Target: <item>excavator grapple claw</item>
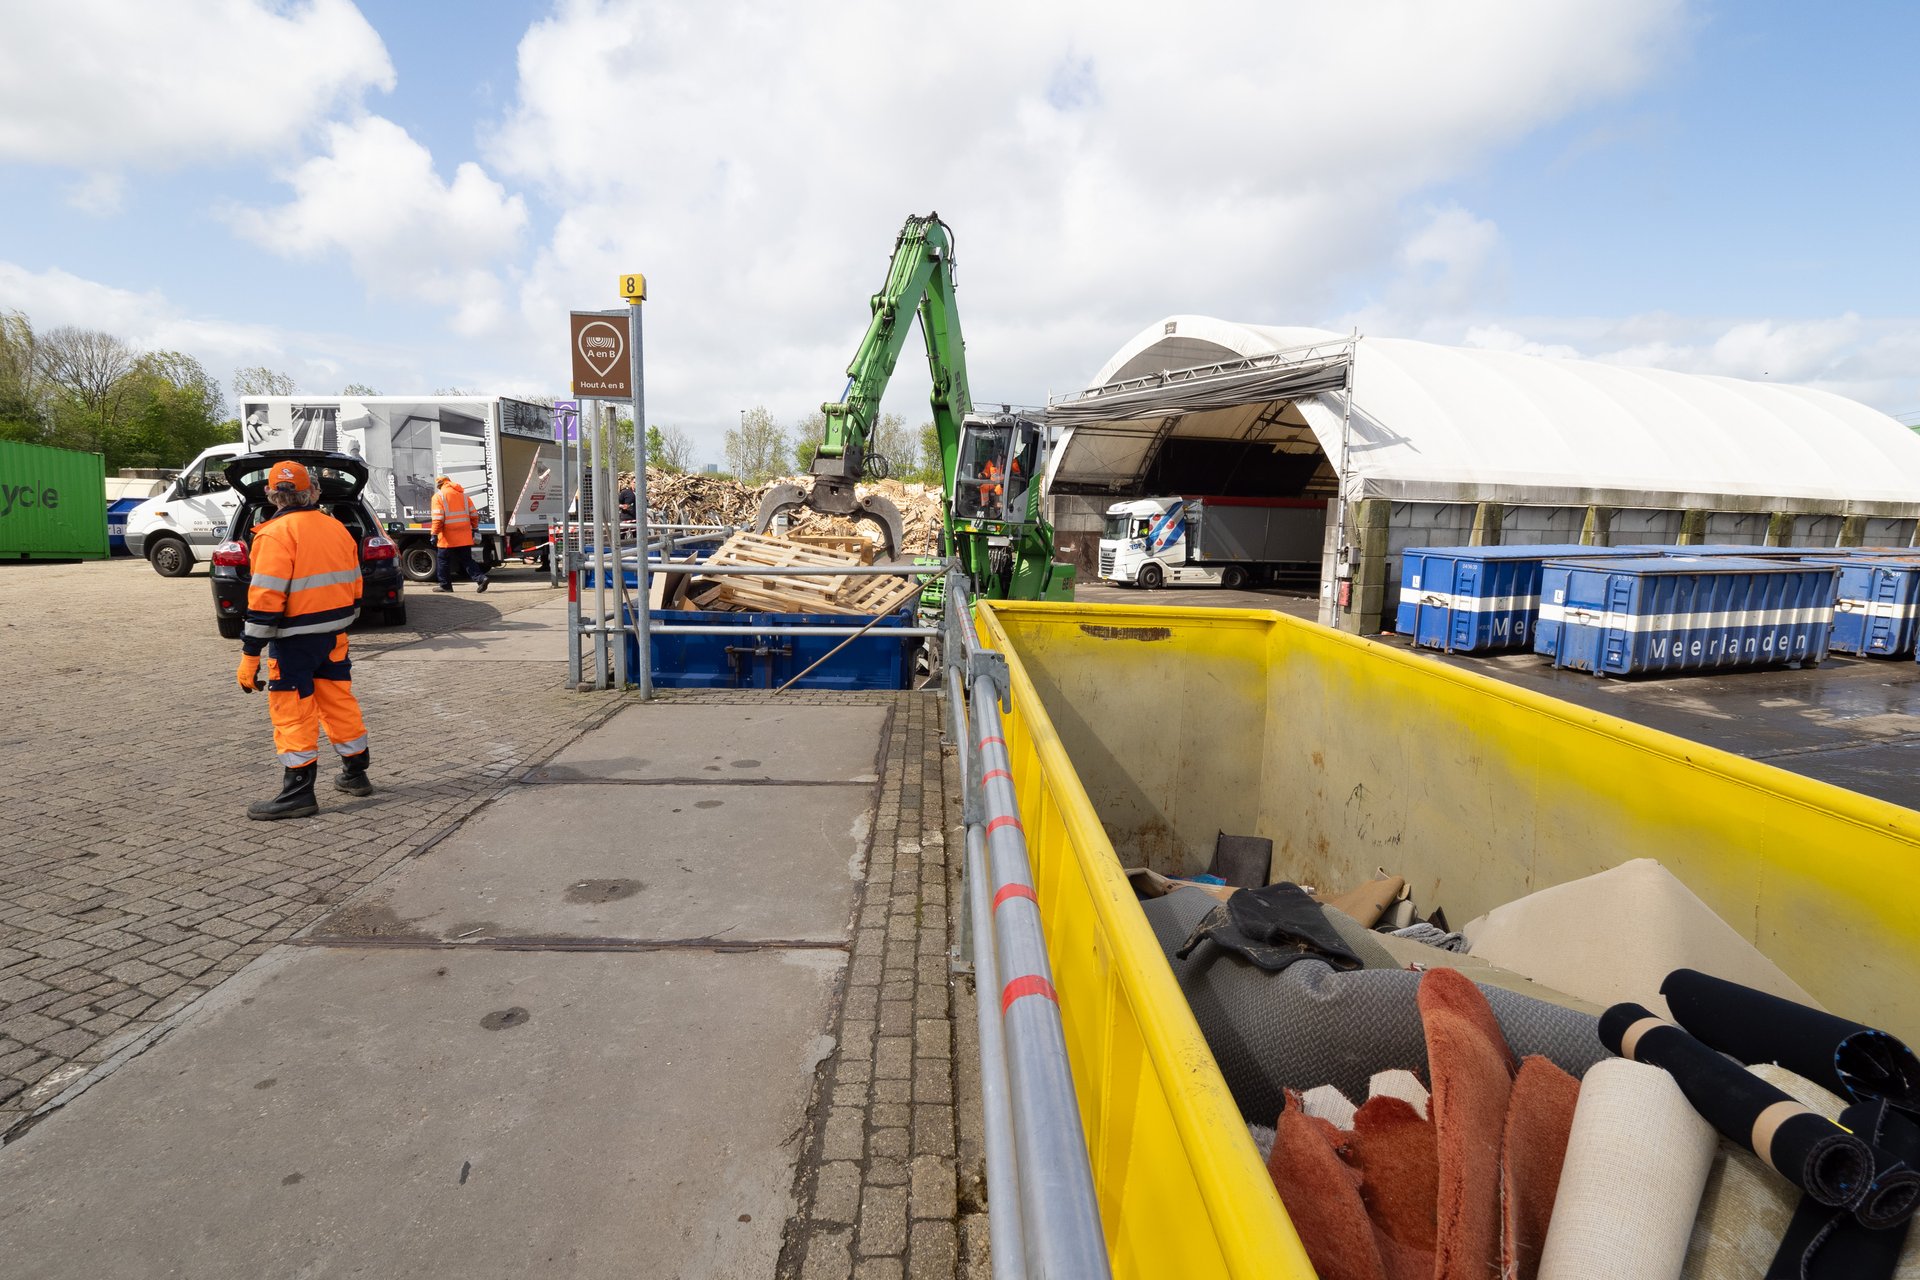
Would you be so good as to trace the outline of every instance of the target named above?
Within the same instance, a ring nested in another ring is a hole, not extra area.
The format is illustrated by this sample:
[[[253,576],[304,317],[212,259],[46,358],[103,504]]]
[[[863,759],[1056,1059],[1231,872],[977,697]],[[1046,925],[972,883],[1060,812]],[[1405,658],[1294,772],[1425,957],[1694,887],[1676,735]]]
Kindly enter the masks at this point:
[[[892,560],[899,556],[904,540],[904,520],[897,506],[888,499],[875,495],[861,499],[851,484],[830,482],[835,478],[821,476],[810,490],[794,484],[772,486],[763,498],[755,518],[755,532],[767,532],[782,512],[804,507],[829,515],[840,516],[854,521],[869,520],[880,526],[883,544],[881,559]]]

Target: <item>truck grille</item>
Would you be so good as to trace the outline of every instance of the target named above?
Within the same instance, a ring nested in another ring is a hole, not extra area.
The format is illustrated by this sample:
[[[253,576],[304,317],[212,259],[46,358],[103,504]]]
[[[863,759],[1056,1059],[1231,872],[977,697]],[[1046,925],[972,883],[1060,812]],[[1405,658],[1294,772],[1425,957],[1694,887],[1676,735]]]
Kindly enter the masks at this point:
[[[1103,550],[1099,554],[1099,576],[1103,578],[1111,578],[1113,572],[1115,555],[1113,551]]]

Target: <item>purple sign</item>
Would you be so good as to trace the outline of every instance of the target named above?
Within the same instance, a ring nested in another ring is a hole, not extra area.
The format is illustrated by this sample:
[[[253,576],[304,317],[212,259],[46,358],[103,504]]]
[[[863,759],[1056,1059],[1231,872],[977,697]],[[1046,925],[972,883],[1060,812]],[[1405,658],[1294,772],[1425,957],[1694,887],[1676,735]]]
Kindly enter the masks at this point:
[[[579,437],[579,406],[578,401],[555,400],[553,404],[554,437],[556,441],[578,442]]]

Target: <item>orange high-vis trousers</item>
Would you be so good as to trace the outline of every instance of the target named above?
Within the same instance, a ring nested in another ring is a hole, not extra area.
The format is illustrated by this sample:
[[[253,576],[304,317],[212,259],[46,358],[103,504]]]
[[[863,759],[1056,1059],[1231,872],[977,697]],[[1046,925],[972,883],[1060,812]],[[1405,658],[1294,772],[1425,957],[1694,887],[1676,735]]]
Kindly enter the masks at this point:
[[[274,730],[275,750],[284,768],[301,768],[317,759],[320,732],[324,732],[340,757],[356,755],[367,749],[368,736],[361,709],[351,689],[347,635],[341,632],[323,661],[306,672],[294,669],[296,664],[271,655],[267,660],[268,706]]]

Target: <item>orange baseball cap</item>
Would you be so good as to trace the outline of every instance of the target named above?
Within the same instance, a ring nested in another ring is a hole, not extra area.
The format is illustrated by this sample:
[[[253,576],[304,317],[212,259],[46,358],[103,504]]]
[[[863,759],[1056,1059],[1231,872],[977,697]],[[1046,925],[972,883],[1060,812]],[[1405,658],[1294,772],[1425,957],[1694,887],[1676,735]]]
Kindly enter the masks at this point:
[[[308,470],[299,462],[292,460],[283,460],[273,464],[268,473],[267,489],[271,492],[305,492],[311,489],[311,480]]]

